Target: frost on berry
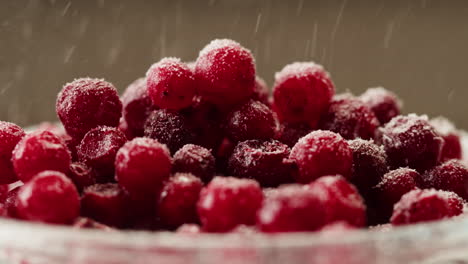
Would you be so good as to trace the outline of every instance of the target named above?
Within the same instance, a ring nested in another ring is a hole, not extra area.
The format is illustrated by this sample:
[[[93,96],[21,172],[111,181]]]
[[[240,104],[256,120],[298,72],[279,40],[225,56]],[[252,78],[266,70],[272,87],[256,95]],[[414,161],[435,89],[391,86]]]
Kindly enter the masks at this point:
[[[0,184],[8,184],[16,181],[17,179],[11,160],[12,156],[12,152],[15,147],[18,143],[25,135],[25,133],[23,129],[15,124],[3,121],[0,121],[0,180]]]
[[[374,88],[370,88],[364,93],[359,97],[366,105],[368,107],[373,111],[375,115],[378,119],[381,124],[384,124],[388,122],[394,117],[399,115],[402,107],[402,103],[394,93],[382,87],[378,87]]]
[[[282,122],[306,122],[313,128],[315,128],[321,116],[327,109],[334,94],[335,89],[328,73],[324,70],[322,66],[311,62],[297,62],[288,65],[275,75],[275,83],[273,89],[273,108]]]
[[[285,122],[280,125],[277,137],[277,139],[290,147],[292,147],[297,143],[299,139],[303,137],[312,131],[312,129],[308,124],[304,123],[289,123]]]
[[[80,192],[86,187],[87,187],[96,183],[96,179],[97,177],[95,171],[90,167],[83,163],[77,162],[75,162],[70,165],[70,169],[67,173],[67,175],[72,181]]]
[[[425,172],[423,176],[424,188],[432,188],[440,190],[450,191],[455,193],[464,199],[468,201],[468,168],[461,161],[453,159],[455,160],[449,160]]]
[[[117,127],[122,113],[122,104],[120,100],[116,89],[112,84],[107,82],[102,79],[80,78],[70,83],[66,84],[58,95],[56,105],[56,111],[59,118],[63,124],[68,134],[75,138],[80,139],[90,130],[98,126],[104,126]]]
[[[269,93],[270,95],[269,89],[266,83],[263,79],[258,76],[256,76],[254,90],[251,96],[251,99],[258,101],[266,105],[269,105]]]
[[[213,177],[215,173],[216,167],[215,159],[211,151],[203,147],[191,144],[187,144],[180,149],[174,154],[173,161],[173,172],[185,172],[190,173],[198,177],[204,181],[202,182],[209,182]]]
[[[461,143],[460,134],[456,128],[453,123],[446,118],[442,117],[437,117],[430,120],[430,124],[434,127],[435,131],[444,139],[444,144],[442,148],[441,155],[441,160],[444,161],[451,159],[462,159],[462,147]]]

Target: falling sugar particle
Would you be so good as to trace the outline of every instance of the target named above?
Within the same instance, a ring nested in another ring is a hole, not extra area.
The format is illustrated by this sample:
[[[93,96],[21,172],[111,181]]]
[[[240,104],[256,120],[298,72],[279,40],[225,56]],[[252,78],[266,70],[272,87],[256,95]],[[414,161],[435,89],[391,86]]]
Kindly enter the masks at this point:
[[[344,11],[347,1],[348,0],[343,0],[342,4],[339,11],[335,24],[332,31],[331,38],[332,43],[334,42],[337,31],[342,19],[342,14],[343,16]]]
[[[311,57],[314,57],[316,53],[317,44],[318,32],[318,23],[316,22],[314,23],[313,32],[312,40],[311,53]]]
[[[305,0],[299,0],[298,6],[296,10],[296,15],[299,15],[300,14],[303,7],[304,1]]]
[[[390,46],[390,41],[393,34],[394,26],[394,21],[391,21],[391,22],[387,24],[387,28],[386,33],[384,39],[384,48],[389,48]]]
[[[257,17],[255,28],[254,33],[256,34],[258,32],[259,26],[261,21],[262,13],[259,13]]]
[[[68,63],[74,52],[76,48],[76,46],[73,46],[71,47],[67,49],[66,49],[64,57],[64,64]]]
[[[67,3],[64,9],[65,10],[63,10],[61,15],[64,16],[65,16],[69,9],[72,3],[71,2],[71,1]]]

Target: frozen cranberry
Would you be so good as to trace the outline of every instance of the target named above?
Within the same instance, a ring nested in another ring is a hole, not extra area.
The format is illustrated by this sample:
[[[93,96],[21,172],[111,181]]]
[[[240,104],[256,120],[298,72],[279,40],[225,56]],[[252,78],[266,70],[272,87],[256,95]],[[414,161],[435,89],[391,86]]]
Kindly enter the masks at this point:
[[[90,167],[83,163],[77,162],[70,164],[70,168],[67,174],[67,175],[72,181],[75,185],[77,189],[77,190],[81,192],[84,188],[92,185],[96,183],[96,175],[94,170]]]
[[[129,141],[130,140],[136,137],[133,131],[132,132],[128,126],[127,122],[122,118],[121,119],[118,128],[126,137]],[[140,135],[143,136],[143,134]]]
[[[389,91],[382,87],[375,88],[370,88],[364,93],[359,97],[374,113],[377,118],[382,125],[388,122],[394,117],[399,115],[401,110],[402,104],[398,97],[394,93]]]
[[[390,217],[392,213],[394,204],[400,200],[402,196],[410,191],[420,187],[421,183],[421,175],[416,171],[412,169],[406,168],[400,168],[395,170],[391,171],[384,175],[381,181],[375,186],[374,191],[377,207],[378,218],[382,220],[379,220],[379,222],[387,222]]]
[[[179,227],[176,231],[177,233],[186,234],[198,234],[202,232],[200,226],[196,224],[183,224],[183,225]]]
[[[196,206],[203,184],[200,179],[189,173],[177,173],[165,183],[158,197],[157,206],[158,214],[163,224],[167,227],[174,229],[186,223],[198,223],[198,218]]]
[[[274,187],[281,184],[293,182],[292,173],[293,167],[292,163],[287,162],[290,152],[290,150],[288,146],[275,140],[264,141],[256,140],[248,140],[239,143],[235,148],[229,160],[228,167],[228,173],[231,175],[247,178],[251,178],[256,180],[263,186]]]
[[[79,160],[93,168],[98,173],[98,181],[105,182],[113,178],[114,174],[114,163],[116,154],[120,147],[124,145],[127,140],[126,136],[121,131],[116,128],[101,126],[102,127],[97,127],[91,130],[85,135],[77,149]]]
[[[296,163],[299,171],[296,177],[297,182],[304,183],[308,183],[324,175],[329,175],[340,174],[347,178],[351,177],[351,174],[353,159],[352,151],[346,141],[338,134],[328,131],[314,131],[299,140],[293,148],[290,155],[290,159]]]
[[[298,141],[298,140],[313,130],[311,128],[308,124],[304,123],[282,123],[280,126],[277,138],[278,138],[278,140],[284,143],[290,147],[293,147]]]
[[[304,186],[298,185],[285,185],[271,192],[266,196],[262,206],[257,215],[257,227],[264,232],[288,232],[311,231],[317,230],[325,224],[323,201],[310,190]]]
[[[173,161],[173,172],[184,172],[191,173],[201,179],[205,182],[209,182],[215,174],[216,165],[214,156],[209,150],[199,146],[191,144],[187,144],[180,149],[174,154]]]
[[[6,184],[2,185],[0,185],[0,204],[3,204],[6,200],[7,199],[9,190],[9,186]]]
[[[54,171],[43,171],[37,175],[30,181],[21,187],[17,195],[17,210],[21,218],[32,221],[60,224],[71,224],[79,215],[80,206],[79,199],[79,195],[74,185],[63,173]]]
[[[254,59],[250,51],[241,46],[240,44],[232,40],[223,39],[214,40],[201,50],[195,66],[195,76],[197,80],[197,84],[198,94],[208,101],[213,103],[225,109],[242,102],[250,97],[253,92],[255,84],[255,68]]]
[[[441,153],[441,160],[444,161],[451,159],[462,159],[462,149],[459,131],[455,127],[452,122],[447,119],[443,117],[438,117],[430,120],[430,124],[434,127],[435,131],[444,139],[444,144]]]
[[[184,145],[195,142],[195,135],[193,130],[183,115],[167,110],[154,110],[149,116],[145,124],[145,136],[157,140],[162,143],[167,145],[173,154]]]
[[[116,88],[111,84],[101,79],[81,78],[65,85],[58,96],[56,104],[56,111],[68,134],[75,138],[81,138],[90,130],[98,126],[106,126],[117,127],[121,116],[122,108],[122,104],[118,96]]]
[[[328,73],[324,70],[322,66],[311,62],[298,62],[288,65],[275,75],[275,83],[273,89],[273,108],[282,122],[286,121],[295,123],[300,122],[306,122],[313,128],[315,128],[321,116],[327,109],[334,93],[335,89]]]
[[[263,196],[261,189],[257,182],[247,179],[239,179],[231,177],[215,177],[207,186],[203,188],[200,194],[200,198],[197,205],[198,213],[204,230],[210,232],[226,232],[231,230],[237,226],[242,224],[251,225],[255,223],[255,216],[257,211],[260,207],[262,202]]]
[[[0,204],[0,217],[8,217],[8,212],[4,205],[2,204]]]
[[[122,227],[126,219],[127,199],[125,194],[118,184],[112,183],[105,184],[96,184],[85,188],[82,195],[81,202],[81,214],[85,216],[109,226]]]
[[[145,197],[150,196],[154,197],[157,190],[170,175],[172,163],[169,151],[166,146],[153,139],[143,138],[136,138],[128,142],[118,151],[115,162],[116,170],[116,179],[121,187],[122,187],[132,195]]]
[[[79,217],[73,224],[73,228],[78,229],[96,229],[108,232],[111,231],[115,231],[115,229],[86,217]]]
[[[362,198],[355,187],[346,181],[346,179],[340,176],[324,176],[309,184],[310,190],[321,199],[325,207],[325,220],[327,224],[338,221],[344,221],[356,227],[363,227],[366,223],[366,207]]]
[[[407,166],[422,172],[436,165],[440,159],[440,155],[443,144],[443,139],[436,133],[434,129],[429,123],[426,116],[418,116],[414,114],[406,116],[398,116],[394,118],[382,128],[380,128],[379,136],[378,140],[383,144],[388,157],[388,163],[393,168],[405,167]]]
[[[123,106],[123,120],[128,127],[129,132],[135,136],[143,136],[144,132],[144,124],[147,118],[151,111],[155,108],[152,103],[147,91],[146,78],[139,78],[130,84],[126,89],[121,98]]]
[[[147,86],[149,95],[155,105],[160,108],[178,110],[185,108],[191,105],[195,92],[195,79],[193,74],[186,64],[185,64],[176,58],[164,58],[158,62],[152,65],[146,74],[147,78]]]
[[[438,191],[431,189],[421,190],[417,189],[409,192],[402,196],[401,200],[396,205],[395,203],[393,214],[391,218],[391,223],[394,225],[401,225],[438,220],[459,215],[463,212],[463,201],[459,196],[452,192],[444,191]]]
[[[69,136],[66,132],[64,128],[61,124],[46,122],[42,122],[36,127],[34,131],[48,131],[54,134],[60,138],[64,142],[72,138]]]
[[[13,189],[8,192],[5,200],[3,204],[7,212],[8,217],[15,218],[19,218],[17,208],[17,196],[21,186],[19,186]]]
[[[256,76],[254,90],[251,96],[252,99],[260,102],[266,105],[269,105],[269,89],[266,83],[263,79],[258,76]]]
[[[47,170],[52,170],[67,173],[71,162],[71,156],[65,144],[54,134],[48,131],[35,131],[25,136],[16,146],[13,152],[12,162],[17,175],[21,181],[26,182],[30,180],[33,176],[42,171]]]
[[[215,150],[218,148],[222,141],[224,135],[220,124],[224,118],[224,113],[221,113],[218,107],[211,103],[207,102],[199,97],[197,97],[194,101],[193,105],[189,108],[183,110],[183,113],[190,126],[191,126],[196,136],[195,143],[208,149]]]
[[[216,153],[216,164],[217,172],[223,175],[228,174],[227,169],[229,160],[236,146],[236,144],[226,138],[224,138],[217,150]]]
[[[72,162],[73,161],[78,161],[78,159],[77,148],[81,141],[71,137],[65,140],[64,141],[64,142],[71,155]]]
[[[378,146],[371,141],[368,141],[360,139],[356,139],[348,142],[353,154],[353,162],[351,182],[358,188],[363,195],[368,194],[374,185],[375,186],[380,181],[382,177],[388,170],[387,162],[386,161],[387,157],[385,152],[381,146]]]
[[[0,180],[0,184],[8,184],[16,181],[17,177],[14,170],[13,165],[11,162],[12,154],[13,150],[17,144],[25,135],[25,133],[22,128],[12,123],[0,121]]]
[[[235,108],[228,116],[225,125],[225,132],[228,137],[234,141],[241,141],[251,139],[268,139],[273,138],[276,133],[277,127],[276,121],[273,112],[265,105],[257,101],[251,100]]]
[[[450,191],[455,193],[466,200],[468,200],[468,169],[461,161],[453,159],[445,162],[429,170],[423,175],[424,187],[427,188],[434,188],[440,190]]]
[[[374,138],[375,130],[379,127],[380,123],[372,111],[360,100],[351,95],[345,95],[333,99],[329,108],[321,120],[320,127],[325,130],[329,130],[338,133],[346,139],[353,139],[357,138],[370,139]]]

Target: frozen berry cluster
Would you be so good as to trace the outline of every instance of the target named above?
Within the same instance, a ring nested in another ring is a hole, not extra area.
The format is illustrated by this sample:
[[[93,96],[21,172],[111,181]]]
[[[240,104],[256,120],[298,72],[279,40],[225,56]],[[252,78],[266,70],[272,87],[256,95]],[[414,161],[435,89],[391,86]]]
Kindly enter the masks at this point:
[[[296,62],[286,66],[276,74],[271,96],[265,81],[256,75],[255,62],[251,52],[235,41],[224,39],[213,41],[200,51],[195,63],[186,63],[177,58],[164,58],[150,67],[145,76],[130,84],[120,98],[114,85],[102,79],[80,78],[65,85],[57,97],[56,112],[63,126],[45,123],[28,132],[13,123],[0,122],[0,216],[22,220],[114,231],[119,229],[168,230],[189,234],[204,232],[266,233],[316,231],[329,234],[381,224],[402,225],[444,219],[460,215],[468,198],[468,169],[462,160],[461,133],[446,119],[441,117],[430,120],[425,116],[401,115],[402,104],[395,94],[383,88],[370,88],[363,95],[335,94],[335,87],[328,72],[320,65],[310,62]]]

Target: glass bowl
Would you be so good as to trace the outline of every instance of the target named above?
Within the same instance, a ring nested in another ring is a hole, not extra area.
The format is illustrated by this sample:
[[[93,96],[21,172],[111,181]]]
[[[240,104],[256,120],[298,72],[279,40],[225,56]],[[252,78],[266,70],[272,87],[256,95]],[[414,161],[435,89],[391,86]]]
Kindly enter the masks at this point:
[[[378,263],[387,264],[415,263],[422,264],[468,263],[468,217],[461,216],[454,219],[394,228],[382,227],[369,230],[350,231],[342,234],[294,233],[270,235],[258,233],[246,234],[178,234],[167,232],[150,232],[134,231],[112,232],[88,229],[74,229],[64,226],[56,226],[4,219],[0,219],[0,259],[7,264],[145,264],[153,263],[164,264],[302,264],[335,264],[339,263],[356,264]],[[468,133],[462,132],[464,153],[468,153]]]

